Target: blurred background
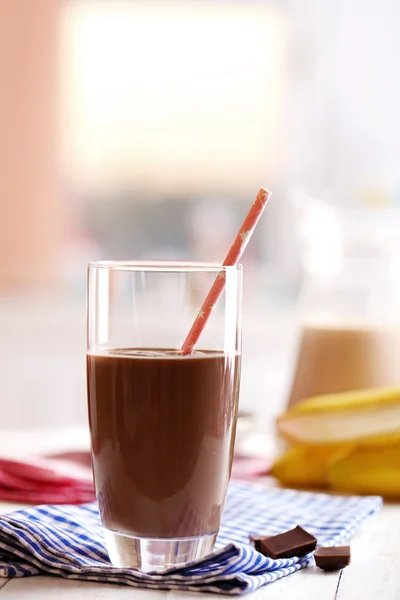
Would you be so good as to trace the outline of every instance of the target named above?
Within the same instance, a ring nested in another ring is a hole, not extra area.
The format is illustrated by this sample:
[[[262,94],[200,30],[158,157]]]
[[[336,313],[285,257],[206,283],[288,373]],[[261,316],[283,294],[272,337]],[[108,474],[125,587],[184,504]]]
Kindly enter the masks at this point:
[[[162,0],[3,0],[0,4],[0,358],[2,428],[46,428],[86,424],[85,353],[85,282],[87,261],[101,259],[177,259],[222,260],[260,185],[273,189],[273,199],[245,255],[244,346],[241,409],[257,414],[264,428],[285,405],[293,376],[301,322],[306,312],[331,317],[339,311],[341,321],[361,317],[397,321],[399,292],[400,122],[400,84],[397,74],[400,57],[400,10],[396,0],[279,0]]]

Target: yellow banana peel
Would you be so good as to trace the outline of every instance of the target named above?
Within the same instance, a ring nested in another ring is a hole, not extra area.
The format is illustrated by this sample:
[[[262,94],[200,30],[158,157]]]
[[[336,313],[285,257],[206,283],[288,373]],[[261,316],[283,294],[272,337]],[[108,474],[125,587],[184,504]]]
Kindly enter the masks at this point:
[[[353,446],[315,446],[297,445],[290,448],[280,457],[275,461],[270,473],[286,486],[303,487],[314,489],[322,489],[328,487],[327,474],[329,465],[332,461],[348,454],[351,450]]]
[[[277,425],[279,434],[294,443],[320,446],[332,444],[337,446],[356,442],[368,447],[392,444],[400,440],[400,389],[379,389],[377,390],[365,390],[320,396],[304,400],[292,407],[277,419]]]
[[[359,494],[380,495],[388,499],[400,499],[400,443],[395,445],[370,449],[362,448],[357,448],[349,454],[331,462],[327,467],[326,479],[330,487],[336,490]]]

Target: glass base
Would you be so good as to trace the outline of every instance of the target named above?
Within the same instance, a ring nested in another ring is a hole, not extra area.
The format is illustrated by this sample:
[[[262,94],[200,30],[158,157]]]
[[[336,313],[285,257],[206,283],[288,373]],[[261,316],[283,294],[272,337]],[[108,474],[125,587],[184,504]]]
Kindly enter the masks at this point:
[[[104,529],[105,540],[111,563],[115,566],[135,568],[145,572],[161,570],[182,565],[210,554],[214,548],[217,532],[202,537],[169,539],[159,538],[138,538],[126,534]]]

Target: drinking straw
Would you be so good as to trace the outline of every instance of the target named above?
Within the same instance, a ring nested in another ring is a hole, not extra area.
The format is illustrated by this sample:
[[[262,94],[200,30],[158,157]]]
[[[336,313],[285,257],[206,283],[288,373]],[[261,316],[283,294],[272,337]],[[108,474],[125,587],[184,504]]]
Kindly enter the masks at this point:
[[[272,193],[264,188],[260,188],[255,200],[250,209],[223,263],[223,266],[232,266],[237,264],[245,249],[264,210]],[[181,348],[182,354],[186,355],[191,354],[209,318],[225,287],[225,270],[221,270],[218,274],[204,301],[188,334]]]

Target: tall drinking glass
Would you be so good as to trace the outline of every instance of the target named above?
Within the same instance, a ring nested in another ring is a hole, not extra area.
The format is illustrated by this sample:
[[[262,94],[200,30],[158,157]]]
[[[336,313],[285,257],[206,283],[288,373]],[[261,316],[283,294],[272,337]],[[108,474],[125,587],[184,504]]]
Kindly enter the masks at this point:
[[[240,376],[242,271],[240,265],[224,267],[213,263],[165,262],[109,262],[90,263],[88,273],[88,333],[87,368],[88,402],[94,476],[99,509],[110,559],[114,565],[134,567],[146,571],[162,569],[188,562],[211,552],[219,529],[231,468],[235,435]],[[224,292],[212,312],[193,354],[184,356],[179,349],[195,318],[203,300],[216,277],[224,277],[226,281]]]

